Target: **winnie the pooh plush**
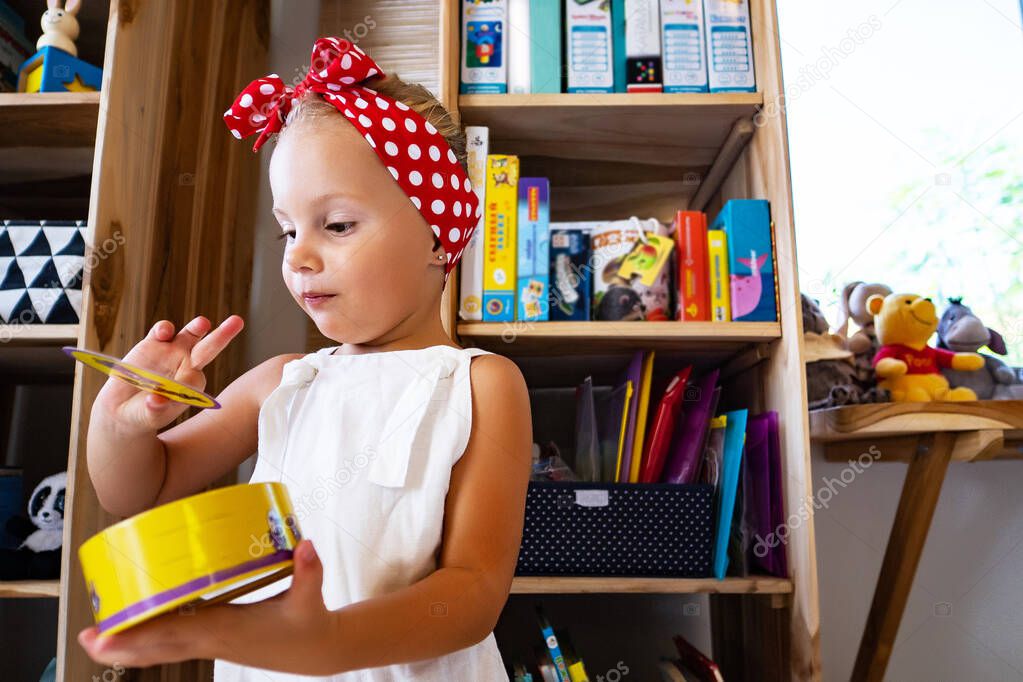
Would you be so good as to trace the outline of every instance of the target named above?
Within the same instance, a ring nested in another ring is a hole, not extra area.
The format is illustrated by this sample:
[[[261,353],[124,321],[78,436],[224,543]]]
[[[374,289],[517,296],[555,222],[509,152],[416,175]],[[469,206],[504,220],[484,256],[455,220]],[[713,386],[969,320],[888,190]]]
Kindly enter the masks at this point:
[[[878,386],[889,391],[893,401],[920,402],[939,400],[976,400],[976,394],[968,388],[962,387],[951,389],[945,377],[939,372],[939,368],[972,371],[981,369],[984,365],[984,359],[977,353],[951,351],[929,347],[927,342],[936,330],[939,322],[934,305],[930,300],[913,294],[895,293],[886,296],[872,295],[867,300],[867,307],[874,319],[877,336],[881,346],[872,362],[878,378]]]

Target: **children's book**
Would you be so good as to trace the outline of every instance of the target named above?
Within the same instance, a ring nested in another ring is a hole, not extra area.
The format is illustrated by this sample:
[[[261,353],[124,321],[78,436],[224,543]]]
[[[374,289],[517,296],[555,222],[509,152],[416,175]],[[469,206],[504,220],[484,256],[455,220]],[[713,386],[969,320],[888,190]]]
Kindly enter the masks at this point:
[[[517,210],[519,167],[519,160],[517,156],[488,155],[485,215],[484,253],[483,318],[484,322],[511,321],[515,319],[516,256],[517,238]]]
[[[673,639],[684,668],[692,673],[694,679],[704,682],[724,682],[719,666],[680,635],[676,635]]]
[[[725,413],[728,419],[726,427],[720,495],[720,504],[715,537],[714,560],[714,571],[716,579],[724,579],[728,564],[727,548],[731,528],[746,432],[747,410],[741,409]]]
[[[684,395],[692,369],[690,365],[675,374],[666,388],[655,413],[650,433],[644,453],[640,482],[649,483],[659,482],[663,471],[668,451],[676,425],[679,420]]]
[[[507,92],[506,28],[508,21],[508,8],[506,0],[490,0],[482,4],[476,0],[462,0],[462,52],[460,93],[467,94],[489,93],[496,94]]]
[[[639,478],[649,406],[652,375],[655,353],[652,349],[644,353],[637,408],[635,430],[632,449],[632,457],[629,468],[628,482],[633,483],[639,482]]]
[[[461,319],[469,321],[482,321],[483,297],[483,248],[485,225],[485,213],[481,212],[480,218],[469,242],[465,247],[459,266],[460,305],[459,314]],[[479,201],[479,206],[485,207],[486,169],[489,146],[489,129],[485,126],[467,126],[465,130],[467,163],[469,179]]]
[[[687,389],[681,415],[681,428],[676,429],[676,436],[673,440],[667,465],[664,472],[663,481],[669,483],[692,483],[696,481],[699,472],[708,425],[712,414],[712,402],[720,370],[713,369]]]
[[[507,92],[514,94],[529,94],[531,90],[531,57],[532,53],[531,44],[531,0],[507,0],[508,8],[508,18],[507,41],[508,47]]]
[[[675,218],[675,237],[677,244],[677,261],[680,319],[686,321],[707,321],[711,320],[710,309],[706,214],[698,211],[678,211]]]
[[[549,239],[550,235],[549,214],[550,183],[547,178],[520,177],[518,189],[518,215],[516,228],[518,245],[516,266],[517,278],[517,311],[515,319],[527,321],[547,321],[549,316]]]
[[[711,320],[718,322],[731,320],[729,269],[726,236],[723,230],[708,230],[708,256],[711,312]]]
[[[562,86],[562,16],[561,3],[550,0],[529,0],[530,19],[531,81],[530,93],[560,93]]]
[[[769,204],[766,200],[746,199],[732,199],[727,202],[716,217],[712,229],[724,231],[727,243],[730,319],[734,321],[777,321],[777,315]]]

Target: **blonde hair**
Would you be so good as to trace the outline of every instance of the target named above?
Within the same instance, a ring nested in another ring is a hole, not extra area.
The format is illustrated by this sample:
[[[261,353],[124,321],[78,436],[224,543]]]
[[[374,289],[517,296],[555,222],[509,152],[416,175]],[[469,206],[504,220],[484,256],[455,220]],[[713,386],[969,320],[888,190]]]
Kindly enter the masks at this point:
[[[466,172],[466,137],[463,129],[440,102],[421,84],[404,82],[396,75],[389,75],[372,81],[365,87],[406,105],[434,126],[450,147]],[[324,100],[318,94],[306,91],[289,113],[285,126],[278,137],[286,134],[289,128],[340,114],[336,108]]]

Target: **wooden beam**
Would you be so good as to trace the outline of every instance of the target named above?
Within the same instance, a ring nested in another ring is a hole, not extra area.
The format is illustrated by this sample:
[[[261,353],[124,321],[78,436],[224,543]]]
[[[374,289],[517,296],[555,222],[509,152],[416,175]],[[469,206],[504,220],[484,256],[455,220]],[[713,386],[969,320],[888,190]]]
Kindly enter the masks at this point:
[[[111,0],[89,214],[89,240],[96,265],[85,271],[82,345],[121,357],[160,319],[171,319],[178,327],[202,313],[216,325],[231,313],[246,312],[251,279],[251,230],[258,177],[258,159],[226,131],[220,115],[245,83],[264,73],[269,37],[269,3],[265,0],[195,0],[122,2]],[[86,440],[92,403],[107,377],[77,364],[68,470],[68,515],[65,530],[58,631],[58,680],[101,679],[106,668],[93,662],[77,642],[78,631],[94,623],[76,551],[84,540],[117,520],[100,507],[86,467]],[[207,391],[216,394],[242,370],[244,340],[238,337],[207,370]],[[189,680],[210,678],[210,662],[194,661],[140,672],[134,679]]]

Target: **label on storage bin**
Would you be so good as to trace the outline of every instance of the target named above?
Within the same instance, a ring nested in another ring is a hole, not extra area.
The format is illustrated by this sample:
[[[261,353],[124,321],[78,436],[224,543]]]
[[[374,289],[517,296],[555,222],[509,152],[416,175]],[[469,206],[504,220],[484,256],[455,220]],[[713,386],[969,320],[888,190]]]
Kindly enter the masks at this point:
[[[576,496],[575,501],[577,505],[588,507],[601,507],[608,506],[609,502],[609,491],[605,489],[601,490],[588,489],[590,490],[575,490]]]

